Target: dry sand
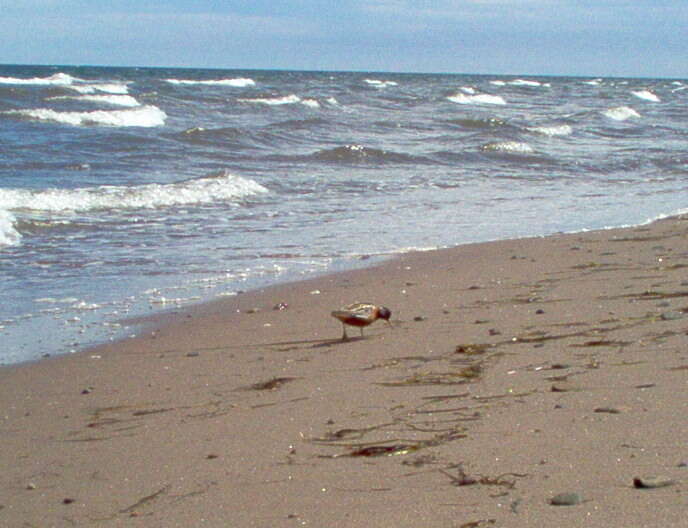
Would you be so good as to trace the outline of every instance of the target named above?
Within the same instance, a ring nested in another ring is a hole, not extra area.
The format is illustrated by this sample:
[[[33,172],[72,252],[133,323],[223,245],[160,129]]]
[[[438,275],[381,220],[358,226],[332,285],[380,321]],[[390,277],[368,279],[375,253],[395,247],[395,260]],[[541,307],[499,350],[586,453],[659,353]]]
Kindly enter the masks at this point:
[[[378,266],[252,292],[159,318],[137,337],[74,355],[0,369],[0,526],[265,527],[493,527],[547,526],[662,527],[687,525],[686,385],[688,378],[688,219],[678,217],[635,228],[462,246],[454,249],[406,255]],[[340,342],[341,325],[329,315],[330,310],[354,301],[374,301],[392,309],[393,329],[379,322],[365,330],[365,337]],[[648,489],[634,487],[634,478],[666,485]],[[563,501],[578,504],[553,506],[552,499],[564,492]]]

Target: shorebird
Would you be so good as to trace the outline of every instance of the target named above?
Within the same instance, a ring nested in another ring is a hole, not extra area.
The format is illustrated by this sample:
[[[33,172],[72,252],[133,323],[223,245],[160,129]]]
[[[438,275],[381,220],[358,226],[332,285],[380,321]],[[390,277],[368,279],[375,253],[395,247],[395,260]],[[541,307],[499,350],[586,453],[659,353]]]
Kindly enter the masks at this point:
[[[346,325],[355,326],[359,327],[361,332],[361,336],[363,336],[363,327],[370,325],[378,319],[383,319],[391,326],[389,320],[391,316],[391,312],[388,308],[368,303],[355,303],[343,307],[338,310],[332,311],[331,315],[342,322],[343,330],[342,340],[348,340],[346,329]]]

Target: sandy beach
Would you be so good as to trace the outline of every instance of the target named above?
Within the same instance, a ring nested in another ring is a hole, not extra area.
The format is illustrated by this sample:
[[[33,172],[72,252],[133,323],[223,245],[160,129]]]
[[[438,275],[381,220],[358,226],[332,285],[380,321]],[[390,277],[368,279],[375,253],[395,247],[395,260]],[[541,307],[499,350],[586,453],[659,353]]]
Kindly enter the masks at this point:
[[[10,527],[122,526],[161,527],[496,527],[545,526],[664,527],[685,525],[688,455],[685,445],[688,367],[688,217],[676,217],[640,227],[479,244],[401,256],[377,266],[243,294],[149,320],[135,337],[76,354],[0,369],[0,468],[0,525]],[[382,304],[392,309],[392,328],[379,322],[341,342],[341,325],[329,311],[357,300]]]

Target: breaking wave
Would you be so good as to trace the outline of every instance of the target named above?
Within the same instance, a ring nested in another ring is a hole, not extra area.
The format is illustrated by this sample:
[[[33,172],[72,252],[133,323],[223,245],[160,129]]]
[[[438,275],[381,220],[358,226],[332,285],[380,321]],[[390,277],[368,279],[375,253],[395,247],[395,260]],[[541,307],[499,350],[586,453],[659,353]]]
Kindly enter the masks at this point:
[[[129,107],[131,108],[141,106],[140,102],[133,97],[128,95],[83,95],[79,96],[57,96],[49,98],[51,100],[71,100],[98,103],[102,103],[117,106]]]
[[[128,88],[126,83],[122,82],[93,82],[82,79],[63,73],[57,73],[47,77],[20,78],[12,77],[0,77],[0,84],[27,86],[51,86],[68,88],[82,94],[92,94],[98,92],[123,95],[128,93]]]
[[[378,88],[384,88],[392,86],[396,86],[399,84],[398,83],[394,81],[390,81],[374,79],[364,79],[364,82],[369,85]]]
[[[253,195],[269,192],[266,188],[253,180],[236,176],[226,171],[222,171],[216,175],[169,184],[147,184],[136,186],[104,186],[70,189],[50,189],[39,191],[20,189],[0,189],[0,211],[37,211],[51,213],[133,209],[150,209],[184,205],[236,202]],[[2,216],[0,216],[0,232],[10,233],[4,226]]]
[[[490,84],[497,86],[505,86],[507,85],[519,87],[549,87],[552,85],[549,83],[545,83],[533,80],[521,79],[517,79],[509,81],[497,80],[490,81]]]
[[[0,247],[16,245],[20,243],[21,235],[15,228],[16,218],[8,211],[0,208]]]
[[[197,80],[175,79],[166,79],[167,82],[174,85],[196,85],[217,86],[240,87],[256,86],[255,80],[248,78],[232,78],[230,79],[208,80]]]
[[[102,110],[81,112],[60,111],[44,108],[20,110],[11,110],[2,112],[7,115],[14,115],[29,119],[41,121],[48,121],[77,126],[95,125],[119,127],[155,127],[164,125],[167,116],[164,111],[154,106],[142,106],[134,109],[107,111]]]
[[[632,108],[626,106],[617,107],[608,109],[602,112],[603,115],[611,119],[618,121],[624,121],[630,118],[641,118],[640,114]]]
[[[501,152],[521,154],[530,154],[534,152],[533,147],[527,143],[515,141],[505,141],[503,142],[497,142],[485,144],[480,148],[484,151],[491,152]]]
[[[460,104],[480,104],[501,105],[505,105],[506,101],[502,97],[488,94],[474,94],[456,93],[455,95],[447,97],[449,101]]]
[[[50,86],[67,86],[83,80],[64,73],[57,73],[51,76],[42,78],[36,77],[30,78],[0,77],[0,84],[25,85]]]
[[[294,94],[285,96],[269,98],[261,98],[239,99],[237,100],[244,103],[262,104],[270,106],[277,106],[293,104],[299,104],[299,103],[312,108],[320,108],[320,103],[314,99],[304,99]]]
[[[641,90],[637,91],[632,91],[631,93],[638,98],[648,101],[653,102],[660,102],[660,98],[652,92],[648,90]]]
[[[550,126],[528,127],[528,131],[538,134],[551,137],[556,136],[567,136],[572,134],[573,130],[570,125],[554,125]]]
[[[77,84],[68,86],[68,88],[82,94],[92,94],[100,92],[111,94],[126,95],[128,92],[128,87],[126,83],[96,83],[92,84]]]

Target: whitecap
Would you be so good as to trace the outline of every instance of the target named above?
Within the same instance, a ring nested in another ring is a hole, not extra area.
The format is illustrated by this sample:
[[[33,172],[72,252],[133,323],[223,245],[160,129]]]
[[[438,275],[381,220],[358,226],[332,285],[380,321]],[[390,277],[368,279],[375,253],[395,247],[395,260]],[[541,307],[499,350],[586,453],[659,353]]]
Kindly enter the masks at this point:
[[[77,81],[81,81],[82,80],[64,73],[57,73],[49,77],[41,78],[35,77],[26,79],[22,78],[6,77],[0,77],[0,84],[25,85],[29,85],[48,86],[52,85],[59,86],[63,86],[70,85]]]
[[[506,86],[507,83],[505,81],[501,80],[493,80],[489,82],[491,83],[490,84],[497,86]]]
[[[88,303],[82,300],[83,301],[78,301],[73,304],[71,308],[81,311],[92,311],[100,309],[101,305],[94,303]]]
[[[118,127],[155,127],[164,125],[167,114],[156,106],[142,106],[137,108],[128,110],[73,112],[62,112],[44,108],[21,110],[10,110],[2,113],[9,115],[16,115],[27,118],[42,121],[50,121],[77,126],[90,125],[98,125]]]
[[[554,125],[550,126],[528,127],[528,130],[535,133],[551,137],[556,136],[567,136],[572,134],[573,130],[570,125]]]
[[[364,82],[368,84],[377,88],[385,88],[391,86],[397,86],[398,84],[397,82],[384,80],[372,79],[364,79]]]
[[[53,304],[72,304],[78,302],[79,300],[78,298],[72,297],[63,298],[59,299],[50,297],[45,297],[47,298],[42,298],[34,299],[34,302],[38,303]]]
[[[231,79],[207,80],[199,80],[177,79],[166,79],[166,82],[176,85],[195,85],[218,86],[241,87],[255,86],[255,80],[248,78],[229,78]]]
[[[639,113],[633,109],[625,106],[620,106],[622,107],[617,107],[608,109],[602,112],[603,115],[611,119],[618,121],[624,121],[630,118],[639,118],[641,117]]]
[[[456,94],[447,98],[447,99],[455,103],[462,104],[482,104],[501,105],[505,105],[506,101],[502,97],[488,94],[482,94],[468,95],[461,93]]]
[[[587,81],[583,81],[583,84],[587,84],[593,86],[597,86],[601,84],[602,84],[603,80],[600,78],[596,78],[598,79],[594,79]]]
[[[320,108],[320,104],[317,100],[313,99],[303,99],[301,102],[302,104],[311,108]]]
[[[504,142],[496,142],[483,145],[482,150],[486,151],[515,153],[524,154],[533,153],[534,149],[527,143],[515,141],[506,141]]]
[[[514,86],[538,87],[548,87],[551,85],[548,83],[542,83],[538,81],[529,80],[521,79],[518,79],[511,81],[507,84]]]
[[[631,93],[635,96],[641,99],[653,102],[660,102],[660,98],[652,92],[648,90],[631,91]]]
[[[131,96],[127,95],[84,95],[80,96],[57,96],[49,98],[49,100],[72,100],[89,102],[100,103],[116,106],[131,107],[131,108],[141,106],[138,100]]]
[[[312,103],[307,103],[299,97],[293,94],[285,96],[270,98],[237,99],[238,101],[247,103],[262,104],[273,106],[278,106],[282,105],[302,103],[312,107]],[[309,99],[308,101],[313,101],[315,100]],[[317,104],[317,101],[314,102]]]
[[[93,94],[98,92],[119,95],[124,95],[128,94],[128,87],[126,83],[94,83],[90,84],[75,84],[68,86],[68,88],[82,94]]]
[[[19,245],[21,238],[21,234],[15,229],[14,225],[16,221],[15,217],[7,210],[3,209],[0,209],[0,247]]]
[[[461,87],[460,90],[465,93],[470,95],[474,95],[477,93],[475,89],[475,88],[468,86],[463,86],[465,87]]]
[[[50,189],[39,191],[20,189],[0,189],[0,207],[7,210],[26,210],[52,213],[145,208],[150,209],[182,205],[203,204],[222,202],[236,202],[249,196],[269,192],[266,188],[253,180],[240,177],[224,171],[217,175],[169,184],[147,184],[135,186],[103,186],[72,189]]]

